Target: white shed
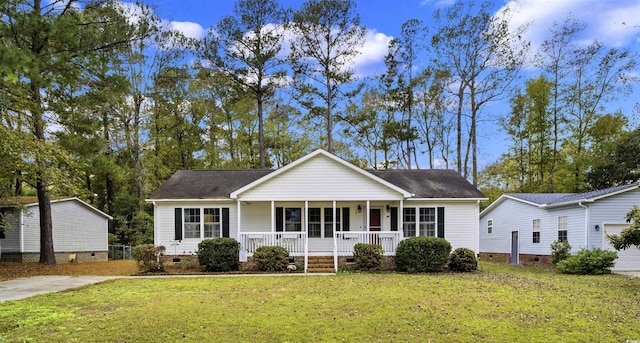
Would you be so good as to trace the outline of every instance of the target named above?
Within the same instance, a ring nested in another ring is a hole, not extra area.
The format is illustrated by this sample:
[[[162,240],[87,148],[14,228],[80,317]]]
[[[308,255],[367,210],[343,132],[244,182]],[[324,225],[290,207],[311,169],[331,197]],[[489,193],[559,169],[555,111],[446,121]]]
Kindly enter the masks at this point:
[[[57,263],[62,263],[72,261],[106,261],[108,257],[108,220],[113,218],[76,197],[51,200],[51,206],[54,248]],[[40,236],[39,209],[36,197],[21,197],[17,200],[21,205],[21,209],[15,206],[0,206],[0,212],[4,218],[6,226],[0,240],[0,260],[7,261],[38,262],[40,257]]]

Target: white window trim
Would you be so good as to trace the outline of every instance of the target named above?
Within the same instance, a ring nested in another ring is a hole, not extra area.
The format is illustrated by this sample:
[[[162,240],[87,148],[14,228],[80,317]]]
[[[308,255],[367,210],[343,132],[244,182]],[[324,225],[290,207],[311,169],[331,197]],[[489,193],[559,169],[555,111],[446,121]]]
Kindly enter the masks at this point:
[[[429,237],[438,237],[438,206],[406,206],[402,208],[401,218],[402,218],[400,230],[404,233],[404,224],[415,224],[415,237],[420,237],[420,224],[425,223],[434,223],[434,236]],[[434,209],[434,216],[435,222],[420,222],[420,209],[427,208]],[[404,211],[409,208],[415,209],[415,221],[411,222],[405,221],[405,216]]]
[[[186,207],[182,208],[182,235],[183,239],[190,240],[200,240],[218,238],[223,236],[223,224],[222,207],[212,207],[209,206],[205,207]],[[218,209],[219,213],[220,223],[219,221],[220,229],[220,237],[204,237],[204,209]],[[185,231],[185,210],[189,210],[192,209],[198,209],[200,214],[200,220],[199,224],[200,228],[199,233],[200,231],[200,237],[197,238],[195,237],[186,238]]]
[[[487,218],[487,234],[491,235],[493,234],[494,222],[493,218],[489,218],[488,220]],[[491,230],[488,229],[491,228]]]

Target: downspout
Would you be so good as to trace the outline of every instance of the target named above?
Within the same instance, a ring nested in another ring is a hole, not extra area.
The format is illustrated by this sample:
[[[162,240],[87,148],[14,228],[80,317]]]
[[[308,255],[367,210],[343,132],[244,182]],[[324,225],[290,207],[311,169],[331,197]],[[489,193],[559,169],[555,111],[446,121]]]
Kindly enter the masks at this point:
[[[475,218],[477,218],[477,220],[475,220],[475,240],[476,256],[479,256],[480,251],[479,250],[479,212],[480,200],[477,200],[476,205],[476,209]]]
[[[585,229],[585,248],[588,249],[589,249],[588,243],[588,239],[589,221],[589,207],[582,204],[584,203],[580,202],[577,204],[581,207],[585,208],[585,225],[584,223]]]
[[[158,245],[157,239],[158,235],[157,230],[157,226],[156,213],[157,205],[155,201],[156,200],[152,201],[152,202],[154,210],[154,245]],[[108,226],[108,218],[107,220],[107,228]]]

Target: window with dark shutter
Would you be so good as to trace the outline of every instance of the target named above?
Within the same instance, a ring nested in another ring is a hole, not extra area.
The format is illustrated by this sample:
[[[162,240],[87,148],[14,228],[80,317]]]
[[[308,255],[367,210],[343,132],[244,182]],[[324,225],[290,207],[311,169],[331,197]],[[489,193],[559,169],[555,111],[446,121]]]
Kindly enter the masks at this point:
[[[390,225],[391,231],[398,231],[398,208],[396,207],[391,207],[390,210],[390,218],[391,222]]]
[[[283,207],[276,207],[276,231],[283,231],[284,223],[284,217],[283,215],[284,211]]]
[[[174,238],[177,242],[178,241],[182,240],[182,208],[175,208],[175,231]]]
[[[342,208],[342,231],[350,231],[350,208],[346,207]]]
[[[437,237],[444,238],[445,238],[445,208],[443,207],[438,207],[437,210]]]
[[[230,233],[229,216],[229,208],[222,208],[222,237],[230,237]]]

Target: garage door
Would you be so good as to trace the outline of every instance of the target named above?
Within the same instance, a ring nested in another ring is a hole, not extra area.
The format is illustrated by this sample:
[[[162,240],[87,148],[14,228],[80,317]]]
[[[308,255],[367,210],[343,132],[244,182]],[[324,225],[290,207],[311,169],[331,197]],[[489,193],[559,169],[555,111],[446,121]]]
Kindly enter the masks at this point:
[[[640,249],[633,247],[631,247],[625,250],[618,251],[618,259],[615,260],[615,265],[613,270],[618,271],[640,271]],[[604,229],[605,233],[612,234],[620,234],[622,229],[628,226],[628,224],[605,224]],[[609,250],[616,251],[609,243],[605,236],[604,241],[604,249]]]

